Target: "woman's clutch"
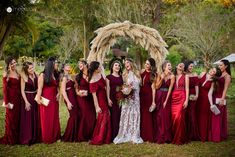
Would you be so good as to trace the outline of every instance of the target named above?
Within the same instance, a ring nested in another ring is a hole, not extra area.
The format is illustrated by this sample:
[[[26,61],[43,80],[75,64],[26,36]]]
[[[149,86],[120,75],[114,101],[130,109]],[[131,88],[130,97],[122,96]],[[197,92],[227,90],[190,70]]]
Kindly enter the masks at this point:
[[[211,105],[210,108],[211,111],[216,115],[220,114],[220,111],[216,105]]]
[[[221,98],[216,98],[216,104],[220,104]],[[224,100],[222,104],[222,105],[226,105],[226,100]]]
[[[41,104],[45,106],[48,106],[50,101],[50,100],[46,98],[41,96],[40,99]],[[36,101],[36,96],[35,99]]]

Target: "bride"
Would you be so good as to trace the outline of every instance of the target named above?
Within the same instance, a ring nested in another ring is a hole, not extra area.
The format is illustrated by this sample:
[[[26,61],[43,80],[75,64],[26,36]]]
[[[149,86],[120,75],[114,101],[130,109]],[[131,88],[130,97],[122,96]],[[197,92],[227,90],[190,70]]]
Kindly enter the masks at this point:
[[[118,135],[116,137],[113,142],[116,144],[120,143],[129,142],[138,143],[142,143],[143,141],[140,136],[140,102],[139,98],[140,82],[140,76],[135,64],[134,63],[132,59],[126,59],[125,62],[125,69],[123,73],[123,79],[125,84],[132,88],[133,92],[133,95],[126,100],[122,105],[120,122]]]

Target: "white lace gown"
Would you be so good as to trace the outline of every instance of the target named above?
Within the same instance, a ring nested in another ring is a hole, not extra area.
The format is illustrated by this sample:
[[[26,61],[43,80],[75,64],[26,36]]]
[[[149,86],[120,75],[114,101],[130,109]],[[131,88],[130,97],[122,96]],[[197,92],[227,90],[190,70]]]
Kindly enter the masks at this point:
[[[138,143],[142,143],[143,141],[141,137],[140,136],[140,102],[139,98],[140,84],[140,80],[135,76],[133,72],[129,72],[128,75],[126,84],[132,84],[133,86],[133,97],[127,99],[127,101],[122,105],[120,121],[119,126],[119,130],[118,134],[115,138],[113,142],[116,144],[128,142]]]

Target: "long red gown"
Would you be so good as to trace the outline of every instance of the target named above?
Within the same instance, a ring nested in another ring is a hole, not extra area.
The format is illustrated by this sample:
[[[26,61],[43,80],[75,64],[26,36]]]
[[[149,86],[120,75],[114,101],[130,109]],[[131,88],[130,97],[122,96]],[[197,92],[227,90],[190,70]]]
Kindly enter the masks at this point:
[[[78,141],[87,141],[91,139],[94,130],[96,119],[96,114],[92,96],[88,91],[88,96],[85,96],[81,97],[77,95],[77,99],[79,110],[79,120],[78,137]],[[83,78],[81,78],[80,82],[78,82],[79,89],[81,90],[85,90],[89,91],[89,87],[89,84],[87,80]]]
[[[29,145],[34,143],[39,142],[40,138],[39,131],[39,107],[37,103],[34,99],[36,95],[37,91],[37,78],[36,76],[33,82],[29,77],[27,82],[25,82],[25,94],[28,101],[31,105],[31,107],[29,111],[28,112],[25,108],[25,103],[23,99],[22,102],[21,109],[20,128],[20,143],[23,144],[27,144]]]
[[[140,134],[141,138],[145,141],[153,142],[154,140],[154,119],[155,111],[151,112],[149,112],[149,109],[152,104],[152,90],[151,86],[152,84],[150,80],[150,78],[151,72],[147,72],[146,69],[141,75],[142,81],[142,85],[140,89],[140,115],[141,113],[140,120]]]
[[[171,142],[172,138],[172,133],[171,126],[172,122],[171,117],[171,101],[170,96],[164,109],[163,106],[163,105],[166,99],[168,91],[170,85],[171,79],[166,80],[168,81],[163,80],[162,84],[159,90],[157,90],[156,97],[156,122],[155,142],[159,143],[167,143]]]
[[[112,75],[109,75],[105,78],[109,79],[110,83],[110,98],[113,104],[112,103],[111,112],[111,116],[112,132],[112,141],[117,135],[119,130],[119,126],[121,111],[121,109],[119,105],[115,96],[117,92],[116,88],[119,86],[119,87],[123,85],[123,80],[121,76],[117,77],[116,77]]]
[[[62,137],[62,141],[69,142],[77,142],[78,140],[78,129],[79,125],[78,112],[78,106],[76,98],[76,94],[74,86],[75,82],[71,80],[68,80],[66,84],[66,92],[69,100],[73,106],[71,110],[67,110],[69,111],[69,118],[68,120],[66,129],[64,135]]]
[[[217,115],[213,115],[215,114],[211,113],[212,116],[211,119],[211,138],[208,140],[215,142],[219,142],[227,139],[228,135],[227,124],[227,109],[226,105],[224,106],[217,105],[221,113]],[[220,77],[218,81],[218,85],[216,90],[213,96],[214,98],[214,105],[215,103],[215,99],[217,98],[221,98],[223,93],[225,81],[225,79],[224,77]]]
[[[177,84],[177,80],[176,80],[172,94],[172,103],[171,107],[172,119],[172,128],[173,138],[172,143],[175,144],[183,144],[187,142],[186,130],[185,115],[185,109],[183,109],[183,105],[186,99],[185,82],[185,75],[183,75],[179,78],[178,83],[178,87]]]
[[[42,97],[43,97],[50,100],[48,106],[40,105],[40,120],[41,126],[42,142],[45,143],[49,144],[57,141],[61,137],[60,135],[61,131],[60,133],[59,113],[59,104],[56,98],[57,93],[58,83],[57,81],[53,79],[49,85],[44,84],[42,91]]]
[[[199,137],[201,141],[206,142],[204,141],[208,141],[208,136],[211,129],[211,114],[210,105],[208,97],[208,93],[211,87],[212,83],[212,81],[208,81],[203,85],[206,79],[206,73],[199,81],[199,94],[196,106],[197,106],[196,113],[198,120]]]
[[[8,144],[13,145],[19,143],[20,122],[20,115],[21,99],[20,82],[20,78],[18,79],[10,77],[7,80],[7,77],[3,77],[3,88],[4,100],[5,104],[8,104],[9,102],[13,104],[13,109],[10,109],[6,108],[5,121],[5,132],[4,136],[0,139],[0,143],[3,144]]]
[[[93,83],[90,83],[90,92],[92,93],[96,93],[98,101],[99,107],[101,108],[102,112],[100,113],[98,113],[95,127],[93,134],[93,136],[90,142],[90,144],[98,145],[105,144],[109,144],[111,141],[111,134],[112,136],[111,125],[110,114],[109,112],[107,99],[106,94],[106,88],[105,90],[106,83],[102,76],[102,78],[98,81]]]
[[[196,102],[198,101],[195,101],[189,100],[187,109],[186,110],[186,124],[187,132],[189,140],[199,140],[198,126],[196,114],[196,107],[197,109]],[[198,81],[199,81],[197,76],[192,76],[194,77],[189,77],[189,95],[195,95],[196,93],[195,86],[198,86]]]

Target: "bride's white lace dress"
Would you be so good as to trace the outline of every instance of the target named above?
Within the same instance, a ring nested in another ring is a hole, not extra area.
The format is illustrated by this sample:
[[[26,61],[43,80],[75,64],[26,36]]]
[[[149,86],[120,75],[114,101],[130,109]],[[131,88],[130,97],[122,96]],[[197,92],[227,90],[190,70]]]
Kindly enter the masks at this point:
[[[141,137],[140,136],[140,103],[139,96],[140,84],[140,80],[135,76],[133,72],[130,71],[128,74],[126,84],[132,84],[133,86],[133,95],[131,98],[127,98],[127,101],[124,102],[126,103],[122,105],[120,121],[119,126],[119,130],[118,134],[114,140],[113,142],[116,144],[120,143],[129,142],[138,143],[142,143],[143,141]]]

